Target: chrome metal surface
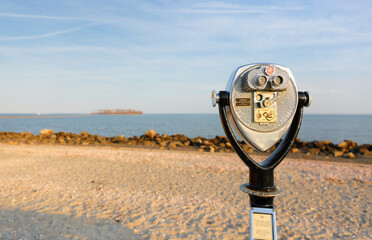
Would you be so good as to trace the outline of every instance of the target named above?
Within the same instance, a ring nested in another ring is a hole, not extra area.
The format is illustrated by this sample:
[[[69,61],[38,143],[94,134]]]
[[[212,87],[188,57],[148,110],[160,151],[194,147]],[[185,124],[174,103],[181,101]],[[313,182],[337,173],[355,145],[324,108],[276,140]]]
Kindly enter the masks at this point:
[[[306,96],[307,94],[308,100],[308,102],[305,106],[304,104],[304,107],[309,107],[311,104],[312,100],[311,95],[309,91],[305,91]]]
[[[212,93],[211,99],[212,101],[212,105],[214,108],[217,104],[218,102],[219,104],[219,98],[220,100],[219,94],[215,91],[217,90],[213,90]]]
[[[289,68],[275,64],[249,64],[237,68],[232,74],[225,89],[229,94],[229,106],[226,106],[229,120],[236,133],[248,144],[261,151],[266,151],[278,142],[288,130],[296,111],[298,100],[297,88],[295,84],[293,75]],[[261,85],[257,84],[257,80],[260,76],[264,76],[270,80],[265,84]],[[242,106],[236,103],[243,99],[250,99],[251,104]],[[278,84],[271,83],[277,76],[281,76],[282,82]],[[265,72],[268,66],[273,66],[274,72],[269,75]],[[266,114],[269,118],[263,119],[261,114]]]

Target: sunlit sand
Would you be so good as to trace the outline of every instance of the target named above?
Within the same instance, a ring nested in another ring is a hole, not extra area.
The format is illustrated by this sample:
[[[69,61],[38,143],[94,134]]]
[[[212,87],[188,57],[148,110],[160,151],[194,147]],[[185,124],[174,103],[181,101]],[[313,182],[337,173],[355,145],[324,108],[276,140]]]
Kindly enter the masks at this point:
[[[249,239],[249,197],[239,190],[239,186],[248,181],[248,170],[234,153],[207,153],[126,148],[29,145],[12,145],[0,144],[0,239],[51,239],[60,238],[85,239]],[[372,233],[371,225],[372,165],[367,165],[325,162],[306,160],[285,159],[275,172],[276,183],[284,191],[275,199],[279,239],[331,239],[335,238],[348,239],[368,239]]]

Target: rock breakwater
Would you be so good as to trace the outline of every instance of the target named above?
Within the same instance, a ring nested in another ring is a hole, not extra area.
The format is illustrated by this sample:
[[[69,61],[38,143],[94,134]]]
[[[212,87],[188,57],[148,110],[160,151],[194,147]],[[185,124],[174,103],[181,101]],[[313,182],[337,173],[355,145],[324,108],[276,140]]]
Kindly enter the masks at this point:
[[[142,146],[150,148],[170,149],[191,150],[195,150],[205,152],[233,152],[231,145],[226,137],[222,136],[217,136],[214,138],[204,138],[202,137],[190,138],[181,134],[173,135],[161,134],[157,133],[153,130],[146,131],[144,135],[131,137],[126,138],[124,135],[106,137],[97,135],[82,131],[81,134],[65,132],[55,132],[49,129],[42,129],[38,135],[27,132],[18,133],[16,132],[0,132],[0,142],[11,144],[57,144],[80,145],[84,146],[93,145],[128,146]],[[372,144],[367,144],[359,145],[352,141],[346,140],[338,144],[335,144],[329,141],[316,141],[304,142],[297,138],[291,150],[291,153],[297,153],[311,156],[316,155],[328,157],[339,157],[352,159],[359,156],[372,156]],[[244,149],[249,153],[255,152],[255,150],[243,142],[241,142]],[[272,152],[276,149],[277,145],[267,151]]]

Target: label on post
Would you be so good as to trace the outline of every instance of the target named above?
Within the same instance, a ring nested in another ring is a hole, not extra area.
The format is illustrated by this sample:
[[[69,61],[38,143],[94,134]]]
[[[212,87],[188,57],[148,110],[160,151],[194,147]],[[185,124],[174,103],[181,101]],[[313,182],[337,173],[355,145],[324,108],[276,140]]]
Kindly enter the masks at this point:
[[[272,240],[273,238],[273,230],[272,232],[273,225],[272,220],[272,216],[271,214],[253,213],[253,226],[252,224],[253,232],[253,239],[259,239]]]
[[[263,208],[251,207],[250,212],[250,239],[253,240],[275,240],[277,239],[276,232],[276,221],[275,210],[272,208]]]

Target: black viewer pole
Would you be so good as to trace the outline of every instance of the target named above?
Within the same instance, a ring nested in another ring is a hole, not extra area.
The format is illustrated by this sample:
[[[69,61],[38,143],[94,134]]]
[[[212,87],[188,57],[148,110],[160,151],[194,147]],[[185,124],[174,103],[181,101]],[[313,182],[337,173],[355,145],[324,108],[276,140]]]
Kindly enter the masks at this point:
[[[243,149],[236,138],[230,125],[227,115],[226,108],[229,104],[229,94],[225,91],[219,91],[219,112],[223,129],[233,148],[240,158],[248,167],[250,171],[249,178],[249,183],[243,184],[240,188],[243,192],[249,193],[251,207],[273,208],[273,203],[274,197],[280,193],[280,189],[274,183],[274,169],[284,158],[289,152],[291,147],[295,140],[299,131],[301,125],[303,113],[303,107],[310,105],[310,95],[306,92],[298,92],[298,104],[296,112],[291,125],[288,131],[277,148],[267,159],[260,163],[258,163],[251,158]]]

